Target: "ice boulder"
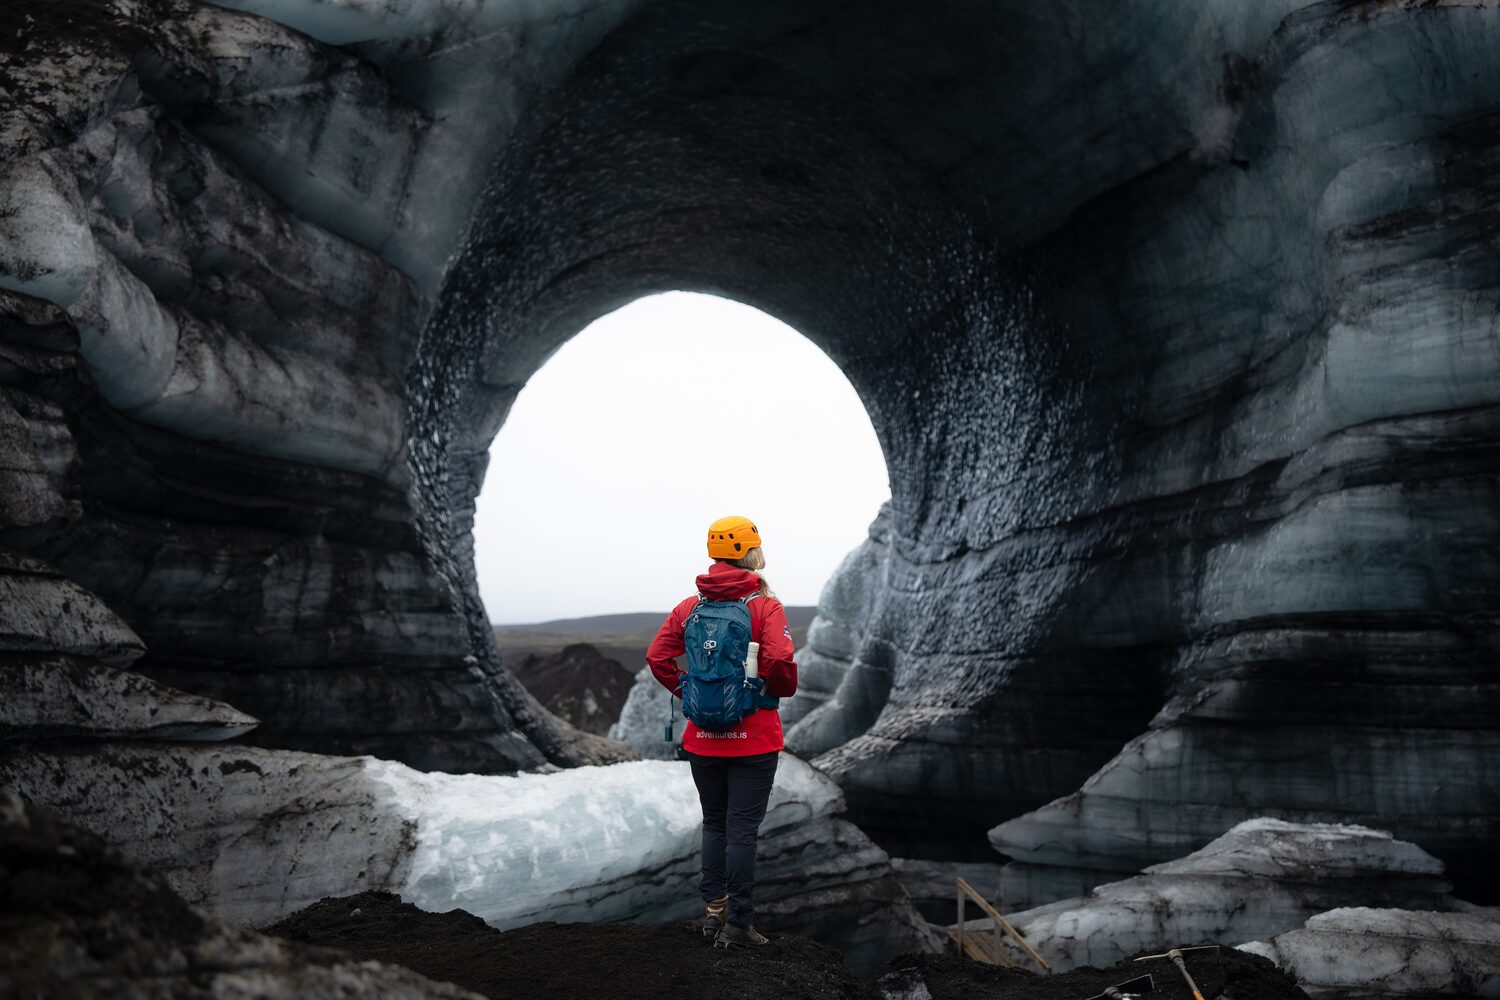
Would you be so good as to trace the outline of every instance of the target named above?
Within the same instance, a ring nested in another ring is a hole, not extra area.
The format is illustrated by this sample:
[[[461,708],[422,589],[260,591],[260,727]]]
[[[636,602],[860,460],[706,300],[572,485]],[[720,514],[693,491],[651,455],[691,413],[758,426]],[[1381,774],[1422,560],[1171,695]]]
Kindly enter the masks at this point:
[[[370,762],[372,776],[386,788],[397,813],[417,818],[409,867],[398,891],[407,900],[431,912],[460,907],[503,929],[545,920],[570,921],[626,920],[655,922],[686,919],[699,913],[700,810],[688,763],[652,760],[539,775],[465,776],[418,772],[393,762]],[[839,946],[852,969],[867,970],[897,952],[932,949],[937,942],[890,868],[889,858],[854,826],[841,819],[843,795],[829,779],[797,757],[782,754],[761,835],[757,868],[757,918],[761,926],[802,934]]]
[[[1394,838],[1387,832],[1354,825],[1293,823],[1271,818],[1257,818],[1240,823],[1202,849],[1180,859],[1147,868],[1135,877],[1099,886],[1085,897],[1060,901],[1009,915],[1009,919],[1059,971],[1084,965],[1107,966],[1167,942],[1236,944],[1293,930],[1315,914],[1340,906],[1378,905],[1449,911],[1467,905],[1449,896],[1441,862],[1417,846]]]
[[[1500,911],[1442,912],[1354,907],[1331,910],[1311,917],[1302,928],[1241,946],[1241,950],[1266,957],[1295,977],[1306,992],[1314,997],[1361,997],[1500,996]]]
[[[649,668],[643,667],[636,675],[618,719],[608,733],[609,738],[626,744],[646,759],[669,759],[673,757],[677,746],[680,742],[684,726],[679,713],[674,728],[674,741],[664,740],[664,728],[672,716],[668,692],[656,681]]]
[[[460,907],[503,929],[543,920],[574,921],[630,919],[663,920],[688,917],[702,905],[695,891],[701,821],[696,791],[686,762],[642,761],[541,775],[491,776],[422,773],[392,762],[371,761],[370,776],[386,786],[394,811],[417,819],[409,871],[399,890],[404,899],[432,912]],[[762,831],[764,845],[786,830],[826,819],[842,804],[837,787],[802,761],[783,756]],[[761,861],[769,868],[778,860],[763,850]]]

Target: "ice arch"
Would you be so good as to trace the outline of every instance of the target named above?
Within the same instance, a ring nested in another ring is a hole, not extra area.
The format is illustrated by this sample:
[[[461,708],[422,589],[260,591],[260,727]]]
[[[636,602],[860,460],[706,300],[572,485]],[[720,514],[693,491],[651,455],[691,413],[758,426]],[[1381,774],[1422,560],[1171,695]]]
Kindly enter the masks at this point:
[[[390,755],[431,768],[494,771],[615,758],[618,748],[569,733],[525,697],[490,654],[472,582],[467,523],[485,452],[515,393],[548,354],[590,320],[638,296],[675,287],[724,294],[786,319],[837,362],[864,399],[888,459],[893,494],[882,571],[856,629],[851,670],[884,690],[819,757],[872,831],[926,850],[993,842],[1036,870],[1039,893],[1184,853],[1248,815],[1346,819],[1395,830],[1476,877],[1496,867],[1498,523],[1496,519],[1496,189],[1500,13],[1493,3],[1119,2],[1104,25],[1088,2],[612,2],[399,4],[370,0],[240,0],[247,12],[162,0],[43,23],[41,40],[6,63],[18,100],[3,121],[4,446],[7,649],[117,665],[251,711],[261,743]]]

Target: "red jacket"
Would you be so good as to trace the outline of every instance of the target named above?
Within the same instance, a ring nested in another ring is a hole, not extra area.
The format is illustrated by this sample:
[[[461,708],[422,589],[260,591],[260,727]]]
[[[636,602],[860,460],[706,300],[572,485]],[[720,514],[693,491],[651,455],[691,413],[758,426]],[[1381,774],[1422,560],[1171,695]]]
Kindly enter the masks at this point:
[[[765,681],[765,694],[774,697],[789,697],[796,692],[798,676],[794,650],[783,606],[773,598],[760,597],[749,602],[752,641],[760,642],[759,673]],[[783,735],[779,711],[759,708],[734,729],[721,733],[700,731],[691,721],[687,722],[683,743],[688,752],[706,756],[747,756],[783,750]],[[647,653],[647,662],[657,680],[675,694],[684,670],[675,660],[684,653],[684,623],[700,599],[695,595],[680,602],[663,622]],[[696,579],[699,594],[710,600],[735,600],[753,593],[761,584],[756,574],[728,563],[716,563]]]

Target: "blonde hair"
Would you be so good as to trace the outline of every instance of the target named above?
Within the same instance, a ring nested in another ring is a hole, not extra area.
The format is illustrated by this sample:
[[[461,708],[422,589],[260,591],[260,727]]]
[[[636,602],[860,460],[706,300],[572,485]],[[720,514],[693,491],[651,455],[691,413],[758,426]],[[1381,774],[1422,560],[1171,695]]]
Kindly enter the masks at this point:
[[[777,599],[769,583],[759,571],[765,567],[765,559],[761,546],[756,546],[748,551],[741,558],[733,560],[716,560],[723,562],[728,562],[736,566],[751,571],[760,579],[760,586],[755,593],[760,596],[772,599]]]

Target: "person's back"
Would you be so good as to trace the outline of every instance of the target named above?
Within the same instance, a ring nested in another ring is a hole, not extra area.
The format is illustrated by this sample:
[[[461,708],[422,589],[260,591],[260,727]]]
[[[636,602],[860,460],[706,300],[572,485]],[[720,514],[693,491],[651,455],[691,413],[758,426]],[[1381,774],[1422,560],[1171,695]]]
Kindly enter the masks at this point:
[[[728,728],[705,729],[689,719],[682,743],[689,756],[704,815],[702,895],[707,906],[703,931],[714,936],[716,945],[763,944],[766,940],[754,930],[752,898],[756,839],[765,813],[783,739],[781,721],[774,699],[793,695],[797,686],[797,667],[784,609],[757,571],[765,566],[759,533],[750,520],[734,516],[716,521],[709,529],[708,551],[715,563],[695,580],[699,592],[679,603],[662,624],[646,655],[654,676],[672,693],[680,691],[687,665],[677,661],[685,653],[684,629],[699,603],[743,601],[750,618],[750,640],[759,644],[758,674],[764,682],[762,705]]]

